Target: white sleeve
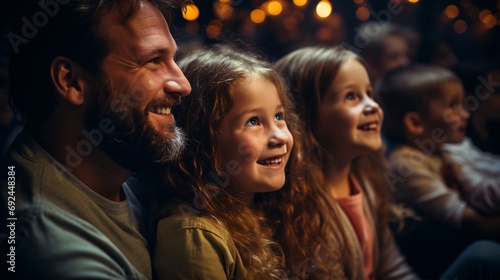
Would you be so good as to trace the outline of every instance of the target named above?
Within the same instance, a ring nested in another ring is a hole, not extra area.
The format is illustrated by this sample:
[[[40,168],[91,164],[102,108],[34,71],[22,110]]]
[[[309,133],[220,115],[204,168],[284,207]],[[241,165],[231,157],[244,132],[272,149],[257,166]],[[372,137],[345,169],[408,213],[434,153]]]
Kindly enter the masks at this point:
[[[464,192],[468,199],[469,204],[478,211],[487,215],[491,215],[496,216],[500,215],[500,157],[489,153],[484,152],[475,147],[470,140],[466,139],[460,144],[447,144],[442,146],[446,153],[446,158],[452,165],[455,173],[462,186]]]

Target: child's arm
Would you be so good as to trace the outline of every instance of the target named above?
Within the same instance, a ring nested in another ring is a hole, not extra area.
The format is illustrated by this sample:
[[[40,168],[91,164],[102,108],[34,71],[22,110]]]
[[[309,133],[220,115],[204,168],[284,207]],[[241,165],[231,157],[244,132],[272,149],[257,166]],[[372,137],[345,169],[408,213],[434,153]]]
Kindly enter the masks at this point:
[[[458,192],[450,189],[441,177],[439,171],[441,164],[440,160],[425,155],[421,152],[417,150],[409,148],[405,148],[399,150],[392,154],[389,161],[392,173],[394,190],[397,199],[410,207],[414,208],[418,213],[423,215],[462,232],[476,237],[491,238],[499,238],[500,234],[500,217],[496,218],[487,217],[482,215],[466,204],[466,202],[460,199]]]
[[[462,187],[463,194],[464,194],[468,203],[474,208],[485,215],[500,216],[500,157],[489,153],[486,153],[478,149],[469,139],[465,139],[461,144],[444,144],[442,149],[446,151],[445,156],[446,160],[451,163],[455,174]]]
[[[441,165],[441,160],[437,158],[428,156],[424,154],[420,151],[409,147],[401,147],[394,151],[389,158],[389,164],[391,171],[386,178],[392,178],[389,182],[393,189],[396,200],[415,210],[419,214],[437,221],[442,224],[455,229],[459,229],[464,211],[467,205],[464,201],[460,199],[458,192],[450,189],[441,177],[440,171]]]

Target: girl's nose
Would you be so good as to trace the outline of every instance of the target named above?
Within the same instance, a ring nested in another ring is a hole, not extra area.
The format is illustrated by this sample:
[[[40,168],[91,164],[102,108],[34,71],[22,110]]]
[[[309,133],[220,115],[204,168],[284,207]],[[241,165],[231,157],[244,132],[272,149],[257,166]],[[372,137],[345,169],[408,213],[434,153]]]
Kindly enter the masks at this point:
[[[270,146],[275,147],[281,147],[287,143],[289,139],[288,140],[289,137],[287,133],[283,130],[287,128],[285,127],[284,129],[277,126],[274,126],[271,132],[269,143]]]
[[[367,115],[377,113],[380,109],[380,108],[379,104],[372,99],[373,98],[366,97],[364,106],[363,113]]]

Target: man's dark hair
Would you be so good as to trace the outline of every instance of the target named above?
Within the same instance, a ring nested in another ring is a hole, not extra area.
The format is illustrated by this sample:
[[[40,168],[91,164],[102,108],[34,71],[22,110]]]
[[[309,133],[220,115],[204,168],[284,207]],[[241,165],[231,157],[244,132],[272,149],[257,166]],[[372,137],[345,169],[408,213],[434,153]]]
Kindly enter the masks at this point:
[[[10,42],[11,52],[11,66],[10,73],[11,87],[10,91],[14,106],[22,113],[29,124],[38,124],[52,115],[56,105],[55,95],[49,72],[50,65],[56,56],[63,56],[69,58],[94,75],[98,74],[103,60],[110,50],[101,25],[101,19],[113,9],[119,8],[124,12],[124,20],[126,20],[138,10],[141,0],[32,0],[23,2],[21,12],[13,24],[12,31],[7,35]],[[147,0],[161,11],[170,27],[173,19],[173,12],[175,8],[183,9],[192,0]]]

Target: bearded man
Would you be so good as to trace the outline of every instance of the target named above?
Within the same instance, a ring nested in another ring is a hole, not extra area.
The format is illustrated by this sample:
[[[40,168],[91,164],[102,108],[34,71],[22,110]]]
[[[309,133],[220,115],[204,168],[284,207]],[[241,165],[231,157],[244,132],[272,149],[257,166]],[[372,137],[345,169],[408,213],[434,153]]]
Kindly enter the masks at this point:
[[[170,30],[174,7],[184,9],[189,0],[79,0],[71,1],[53,0],[49,1],[34,1],[22,10],[18,23],[8,35],[12,50],[10,77],[12,103],[24,116],[27,125],[10,148],[5,174],[1,184],[3,198],[15,227],[15,243],[12,248],[15,254],[14,262],[6,266],[19,279],[152,279],[152,274],[147,242],[134,225],[139,222],[130,210],[131,202],[122,183],[134,173],[154,164],[164,164],[180,155],[184,144],[183,134],[176,126],[171,109],[190,93],[191,87],[174,60],[177,47]]]

